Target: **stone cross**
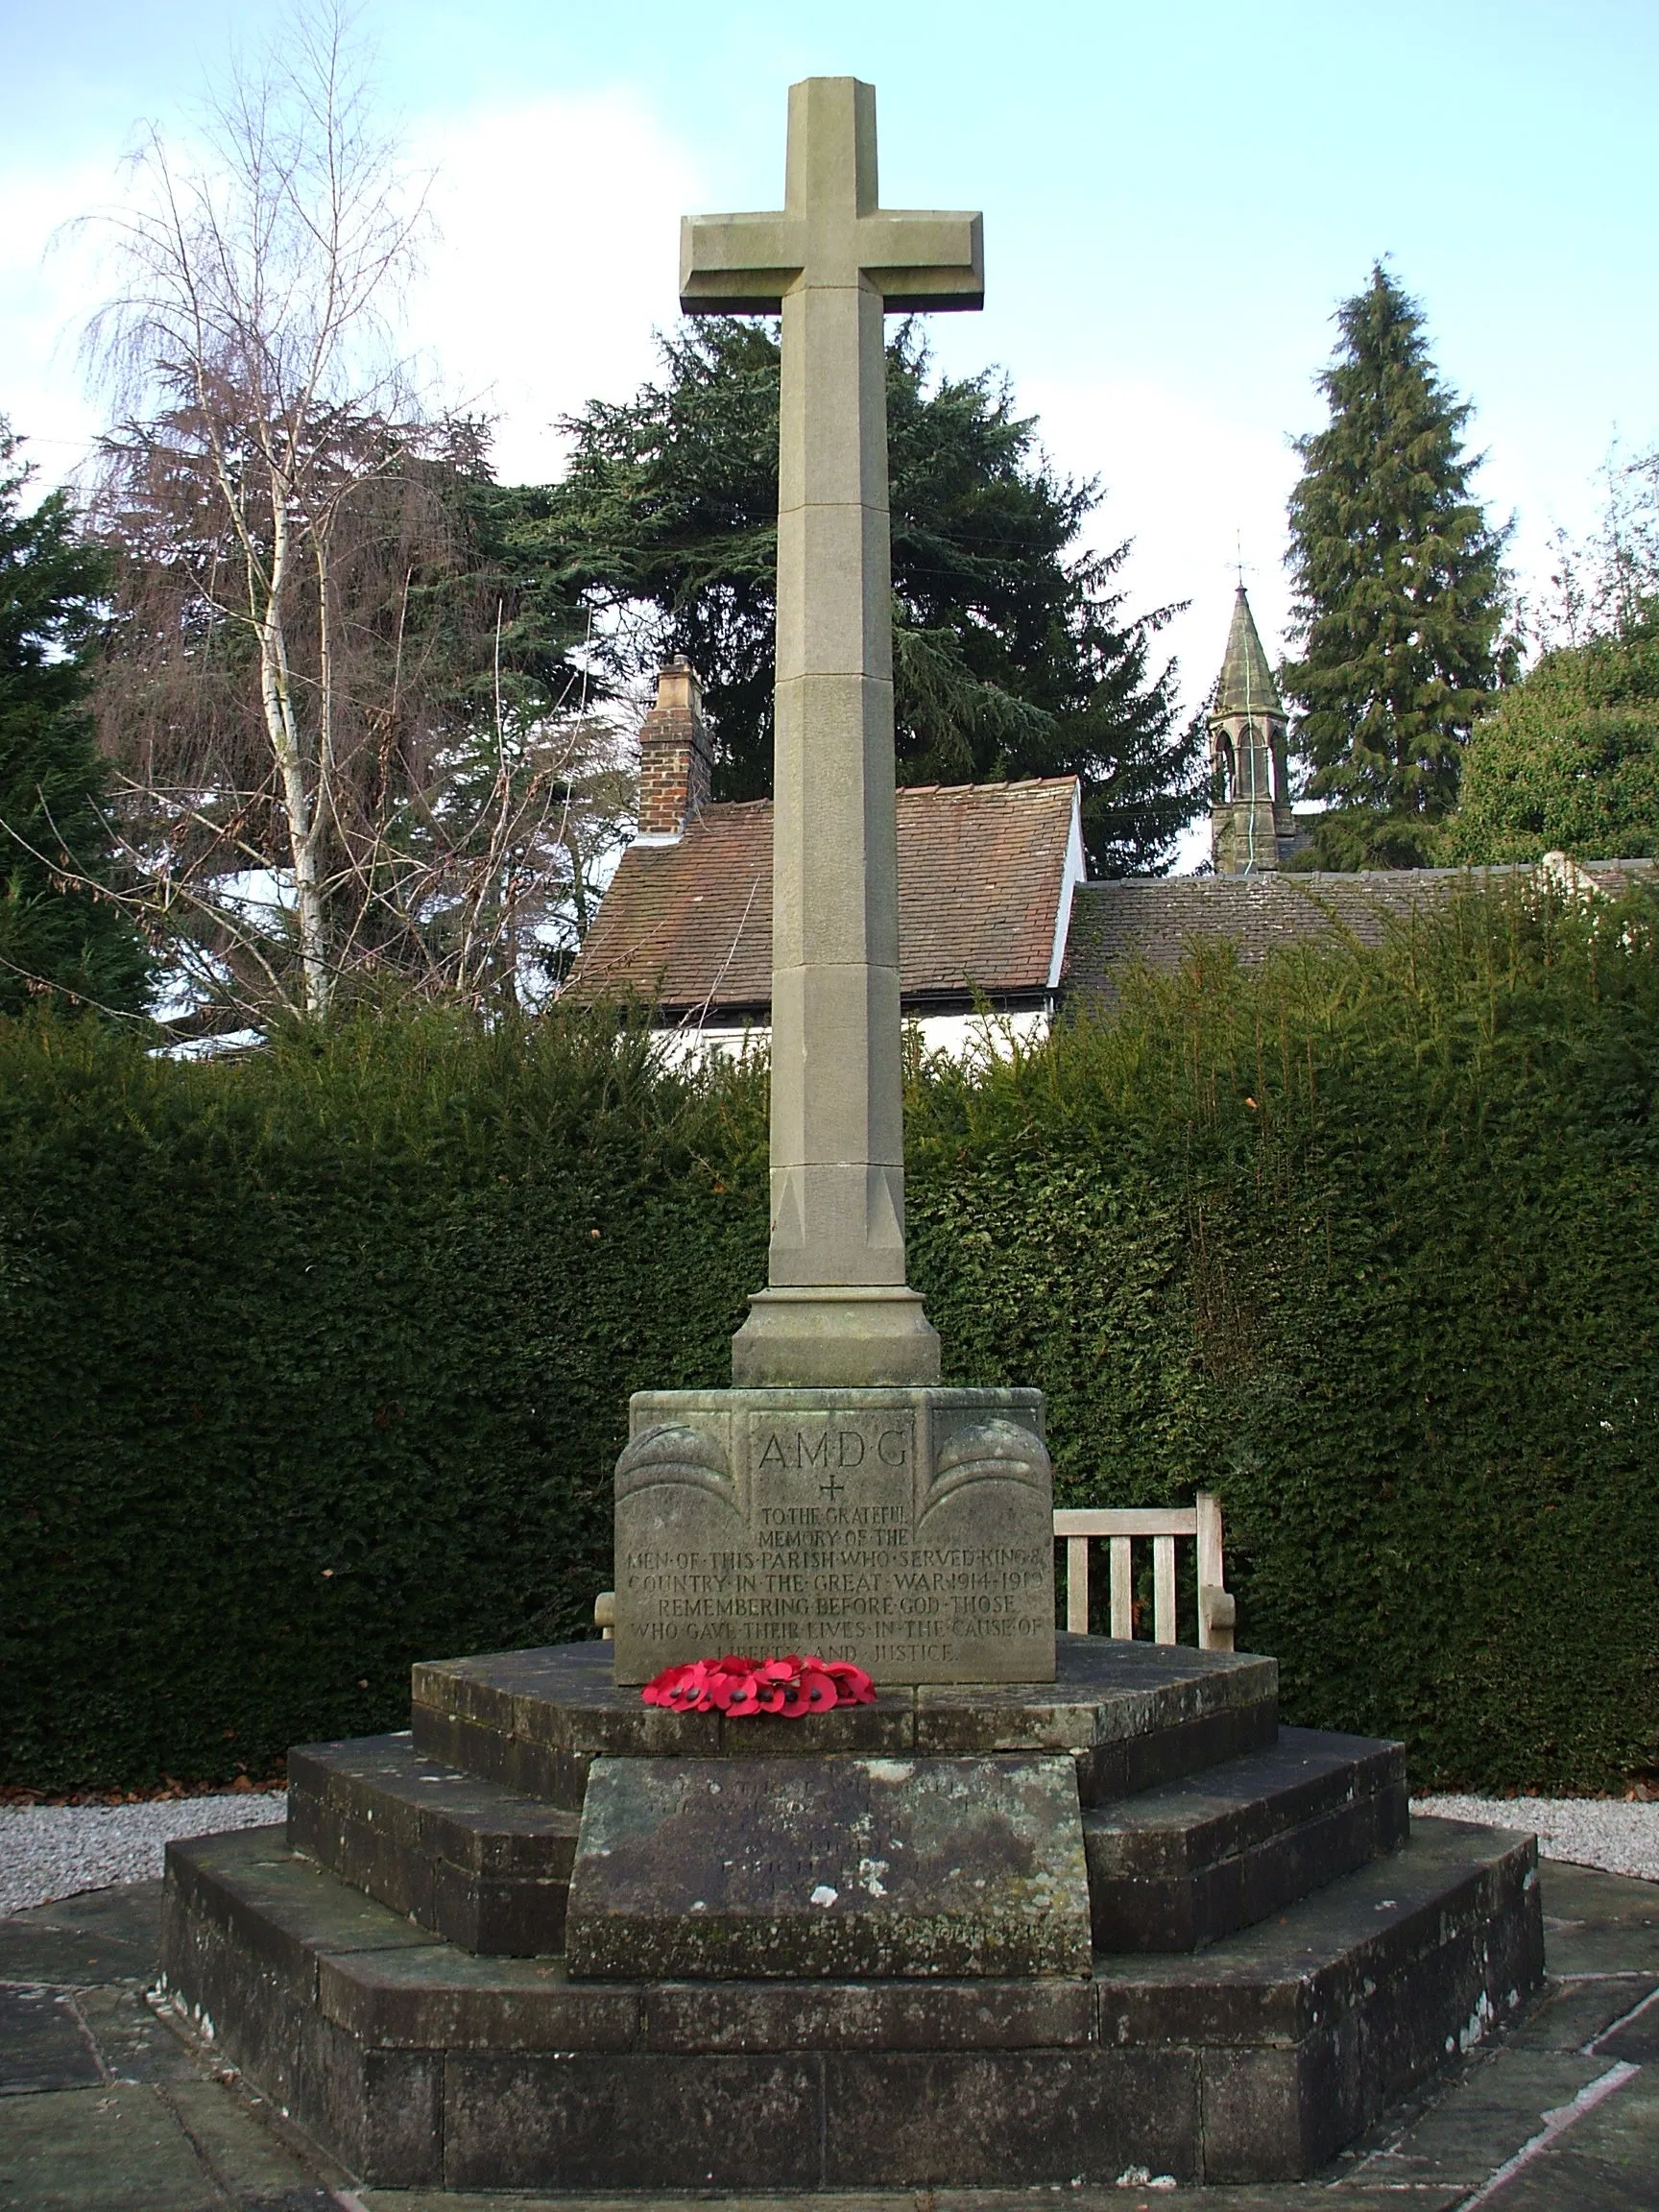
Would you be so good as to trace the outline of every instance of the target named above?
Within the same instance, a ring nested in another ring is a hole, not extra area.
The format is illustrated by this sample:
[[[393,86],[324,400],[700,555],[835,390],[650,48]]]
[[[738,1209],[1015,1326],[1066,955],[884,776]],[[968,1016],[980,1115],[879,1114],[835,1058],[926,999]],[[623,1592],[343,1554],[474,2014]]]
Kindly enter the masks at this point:
[[[810,79],[790,87],[783,210],[684,220],[680,295],[686,313],[781,312],[782,321],[778,552],[769,1284],[733,1343],[737,1383],[870,1385],[936,1381],[939,1341],[905,1281],[884,313],[979,307],[983,292],[981,223],[978,214],[882,210],[878,204],[875,88],[853,79]]]

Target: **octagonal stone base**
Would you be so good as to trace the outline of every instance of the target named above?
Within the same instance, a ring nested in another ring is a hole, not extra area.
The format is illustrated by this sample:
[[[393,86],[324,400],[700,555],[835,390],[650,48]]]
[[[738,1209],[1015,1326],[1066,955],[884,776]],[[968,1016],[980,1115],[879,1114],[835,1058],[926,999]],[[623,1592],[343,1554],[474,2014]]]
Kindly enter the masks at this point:
[[[414,1733],[294,1750],[287,1839],[257,1829],[169,1846],[163,1949],[165,1992],[206,2038],[364,2182],[389,2186],[603,2192],[1108,2186],[1135,2167],[1186,2181],[1256,2182],[1307,2176],[1416,2081],[1526,2002],[1543,1969],[1533,1839],[1407,1817],[1402,1746],[1278,1726],[1271,1659],[1063,1636],[1051,1684],[900,1687],[869,1705],[787,1720],[664,1712],[612,1681],[607,1647],[590,1644],[423,1665],[415,1671]]]
[[[1426,1822],[1411,1845],[1194,1958],[1097,1954],[1088,1980],[574,1981],[562,1959],[481,1959],[445,1944],[256,1829],[170,1845],[163,1950],[164,1993],[210,2041],[365,2184],[597,2193],[1109,2186],[1135,2166],[1186,2182],[1261,2182],[1306,2177],[1453,2052],[1515,2011],[1541,1978],[1542,1943],[1531,1839]]]

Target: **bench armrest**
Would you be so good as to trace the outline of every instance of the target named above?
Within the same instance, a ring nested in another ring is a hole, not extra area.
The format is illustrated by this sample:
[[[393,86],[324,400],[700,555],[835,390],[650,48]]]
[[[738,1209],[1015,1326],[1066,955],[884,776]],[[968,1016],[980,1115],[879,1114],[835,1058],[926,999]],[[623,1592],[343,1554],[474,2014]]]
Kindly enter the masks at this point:
[[[1229,1651],[1233,1649],[1237,1612],[1234,1595],[1217,1585],[1205,1583],[1199,1588],[1200,1641],[1202,1647]]]

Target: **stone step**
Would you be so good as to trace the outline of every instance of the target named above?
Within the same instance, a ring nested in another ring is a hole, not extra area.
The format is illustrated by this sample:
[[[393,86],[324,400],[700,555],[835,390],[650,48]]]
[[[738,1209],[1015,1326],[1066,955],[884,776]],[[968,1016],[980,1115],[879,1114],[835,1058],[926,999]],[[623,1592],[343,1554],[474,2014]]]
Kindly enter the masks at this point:
[[[1536,1901],[1536,1853],[1531,1837],[1460,1822],[1419,1819],[1408,1845],[1325,1887],[1291,1908],[1190,1957],[1096,1953],[1094,1966],[1102,2035],[1140,2047],[1292,2047],[1311,2032],[1332,2029],[1406,1969],[1440,1952],[1450,1940],[1476,1936],[1506,1893],[1528,1904],[1522,1935],[1540,1953],[1543,1934]],[[1457,2037],[1471,2047],[1484,2037],[1485,2007],[1460,2024]],[[1523,1957],[1508,1967],[1518,1994],[1529,1986]]]
[[[1116,1802],[1091,1807],[1084,1815],[1094,1940],[1098,1950],[1137,1952],[1191,1952],[1254,1924],[1404,1843],[1409,1831],[1404,1745],[1329,1732],[1283,1728],[1275,1744]]]
[[[579,1812],[592,1761],[601,1757],[757,1757],[833,1754],[974,1757],[999,1753],[1070,1754],[1085,1806],[1144,1789],[1273,1743],[1277,1726],[1277,1665],[1270,1658],[1063,1634],[1057,1638],[1056,1679],[1037,1685],[889,1687],[878,1683],[878,1702],[787,1720],[677,1712],[642,1705],[637,1689],[614,1685],[610,1644],[590,1642],[418,1665],[413,1670],[412,1739],[420,1752],[446,1766]]]
[[[420,1753],[407,1732],[351,1742],[299,1746],[289,1752],[289,1844],[383,1905],[469,1953],[528,1958],[562,1951],[579,1815],[451,1768]]]
[[[1146,2052],[1202,2049],[1205,2055],[1205,2125],[1229,2142],[1227,2168],[1216,2179],[1265,2180],[1286,2173],[1286,2144],[1298,2138],[1304,2174],[1321,2163],[1439,2064],[1483,2042],[1498,2023],[1515,2013],[1543,1978],[1544,1945],[1534,1838],[1462,1823],[1422,1820],[1406,1845],[1316,1891],[1302,1902],[1192,1956],[1096,1955],[1100,2038]]]
[[[1457,2049],[1473,2046],[1525,2001],[1542,1975],[1542,1929],[1531,1838],[1425,1820],[1402,1852],[1339,1880],[1286,1912],[1193,1956],[1097,1956],[1092,1981],[573,1982],[560,1959],[479,1958],[435,1938],[255,1829],[169,1845],[161,1983],[168,1996],[253,2082],[371,2185],[469,2189],[817,2191],[1023,2185],[1109,2187],[1134,2166],[1190,2182],[1248,2183],[1303,2178]]]

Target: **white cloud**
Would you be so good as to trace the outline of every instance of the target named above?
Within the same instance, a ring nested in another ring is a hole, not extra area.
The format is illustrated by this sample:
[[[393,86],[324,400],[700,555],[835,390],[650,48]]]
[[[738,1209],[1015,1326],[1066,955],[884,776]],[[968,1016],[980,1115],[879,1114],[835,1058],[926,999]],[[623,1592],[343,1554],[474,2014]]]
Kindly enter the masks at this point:
[[[81,323],[103,290],[99,249],[93,232],[63,228],[111,199],[112,168],[101,164],[81,161],[57,167],[0,173],[0,409],[29,442],[27,451],[48,482],[68,476],[84,457],[101,422],[100,411],[85,396],[76,350]]]
[[[1289,596],[1283,563],[1285,504],[1297,473],[1296,458],[1281,439],[1256,425],[1231,420],[1191,396],[1138,380],[1059,381],[1035,375],[1023,379],[1017,393],[1022,406],[1037,413],[1045,445],[1055,462],[1069,473],[1100,475],[1108,496],[1089,526],[1093,541],[1108,547],[1133,538],[1134,548],[1121,573],[1132,613],[1185,599],[1191,604],[1160,637],[1180,661],[1183,698],[1195,708],[1220,666],[1241,550],[1253,610],[1270,657],[1277,658],[1288,617]]]
[[[441,234],[410,301],[411,340],[436,364],[446,399],[500,415],[494,459],[504,480],[544,481],[558,473],[563,449],[552,423],[594,396],[624,398],[653,368],[652,328],[675,323],[679,214],[698,204],[699,178],[690,157],[637,103],[621,93],[544,99],[472,112],[421,133],[416,156],[438,171],[431,201]]]
[[[1088,528],[1091,541],[1104,548],[1135,541],[1120,576],[1130,613],[1184,600],[1190,603],[1160,635],[1153,650],[1177,657],[1184,711],[1195,709],[1220,668],[1241,554],[1252,608],[1270,658],[1279,659],[1290,610],[1284,562],[1286,502],[1299,468],[1286,442],[1253,424],[1230,419],[1190,395],[1137,380],[1057,380],[1036,374],[1023,379],[1017,390],[1022,408],[1037,413],[1045,445],[1059,468],[1075,475],[1099,474],[1108,495]],[[1210,857],[1207,816],[1183,834],[1174,865],[1186,874]]]
[[[495,460],[504,478],[536,481],[557,474],[562,449],[551,423],[594,396],[626,397],[653,366],[652,327],[675,322],[678,215],[700,198],[692,160],[639,103],[618,92],[494,106],[424,128],[410,148],[416,166],[436,171],[431,200],[439,231],[407,299],[401,340],[425,362],[445,399],[500,415]],[[75,218],[111,203],[119,188],[114,150],[108,157],[0,173],[0,404],[28,437],[43,476],[66,476],[84,454],[103,418],[84,394],[75,348],[80,321],[106,291],[95,232],[60,234]]]

